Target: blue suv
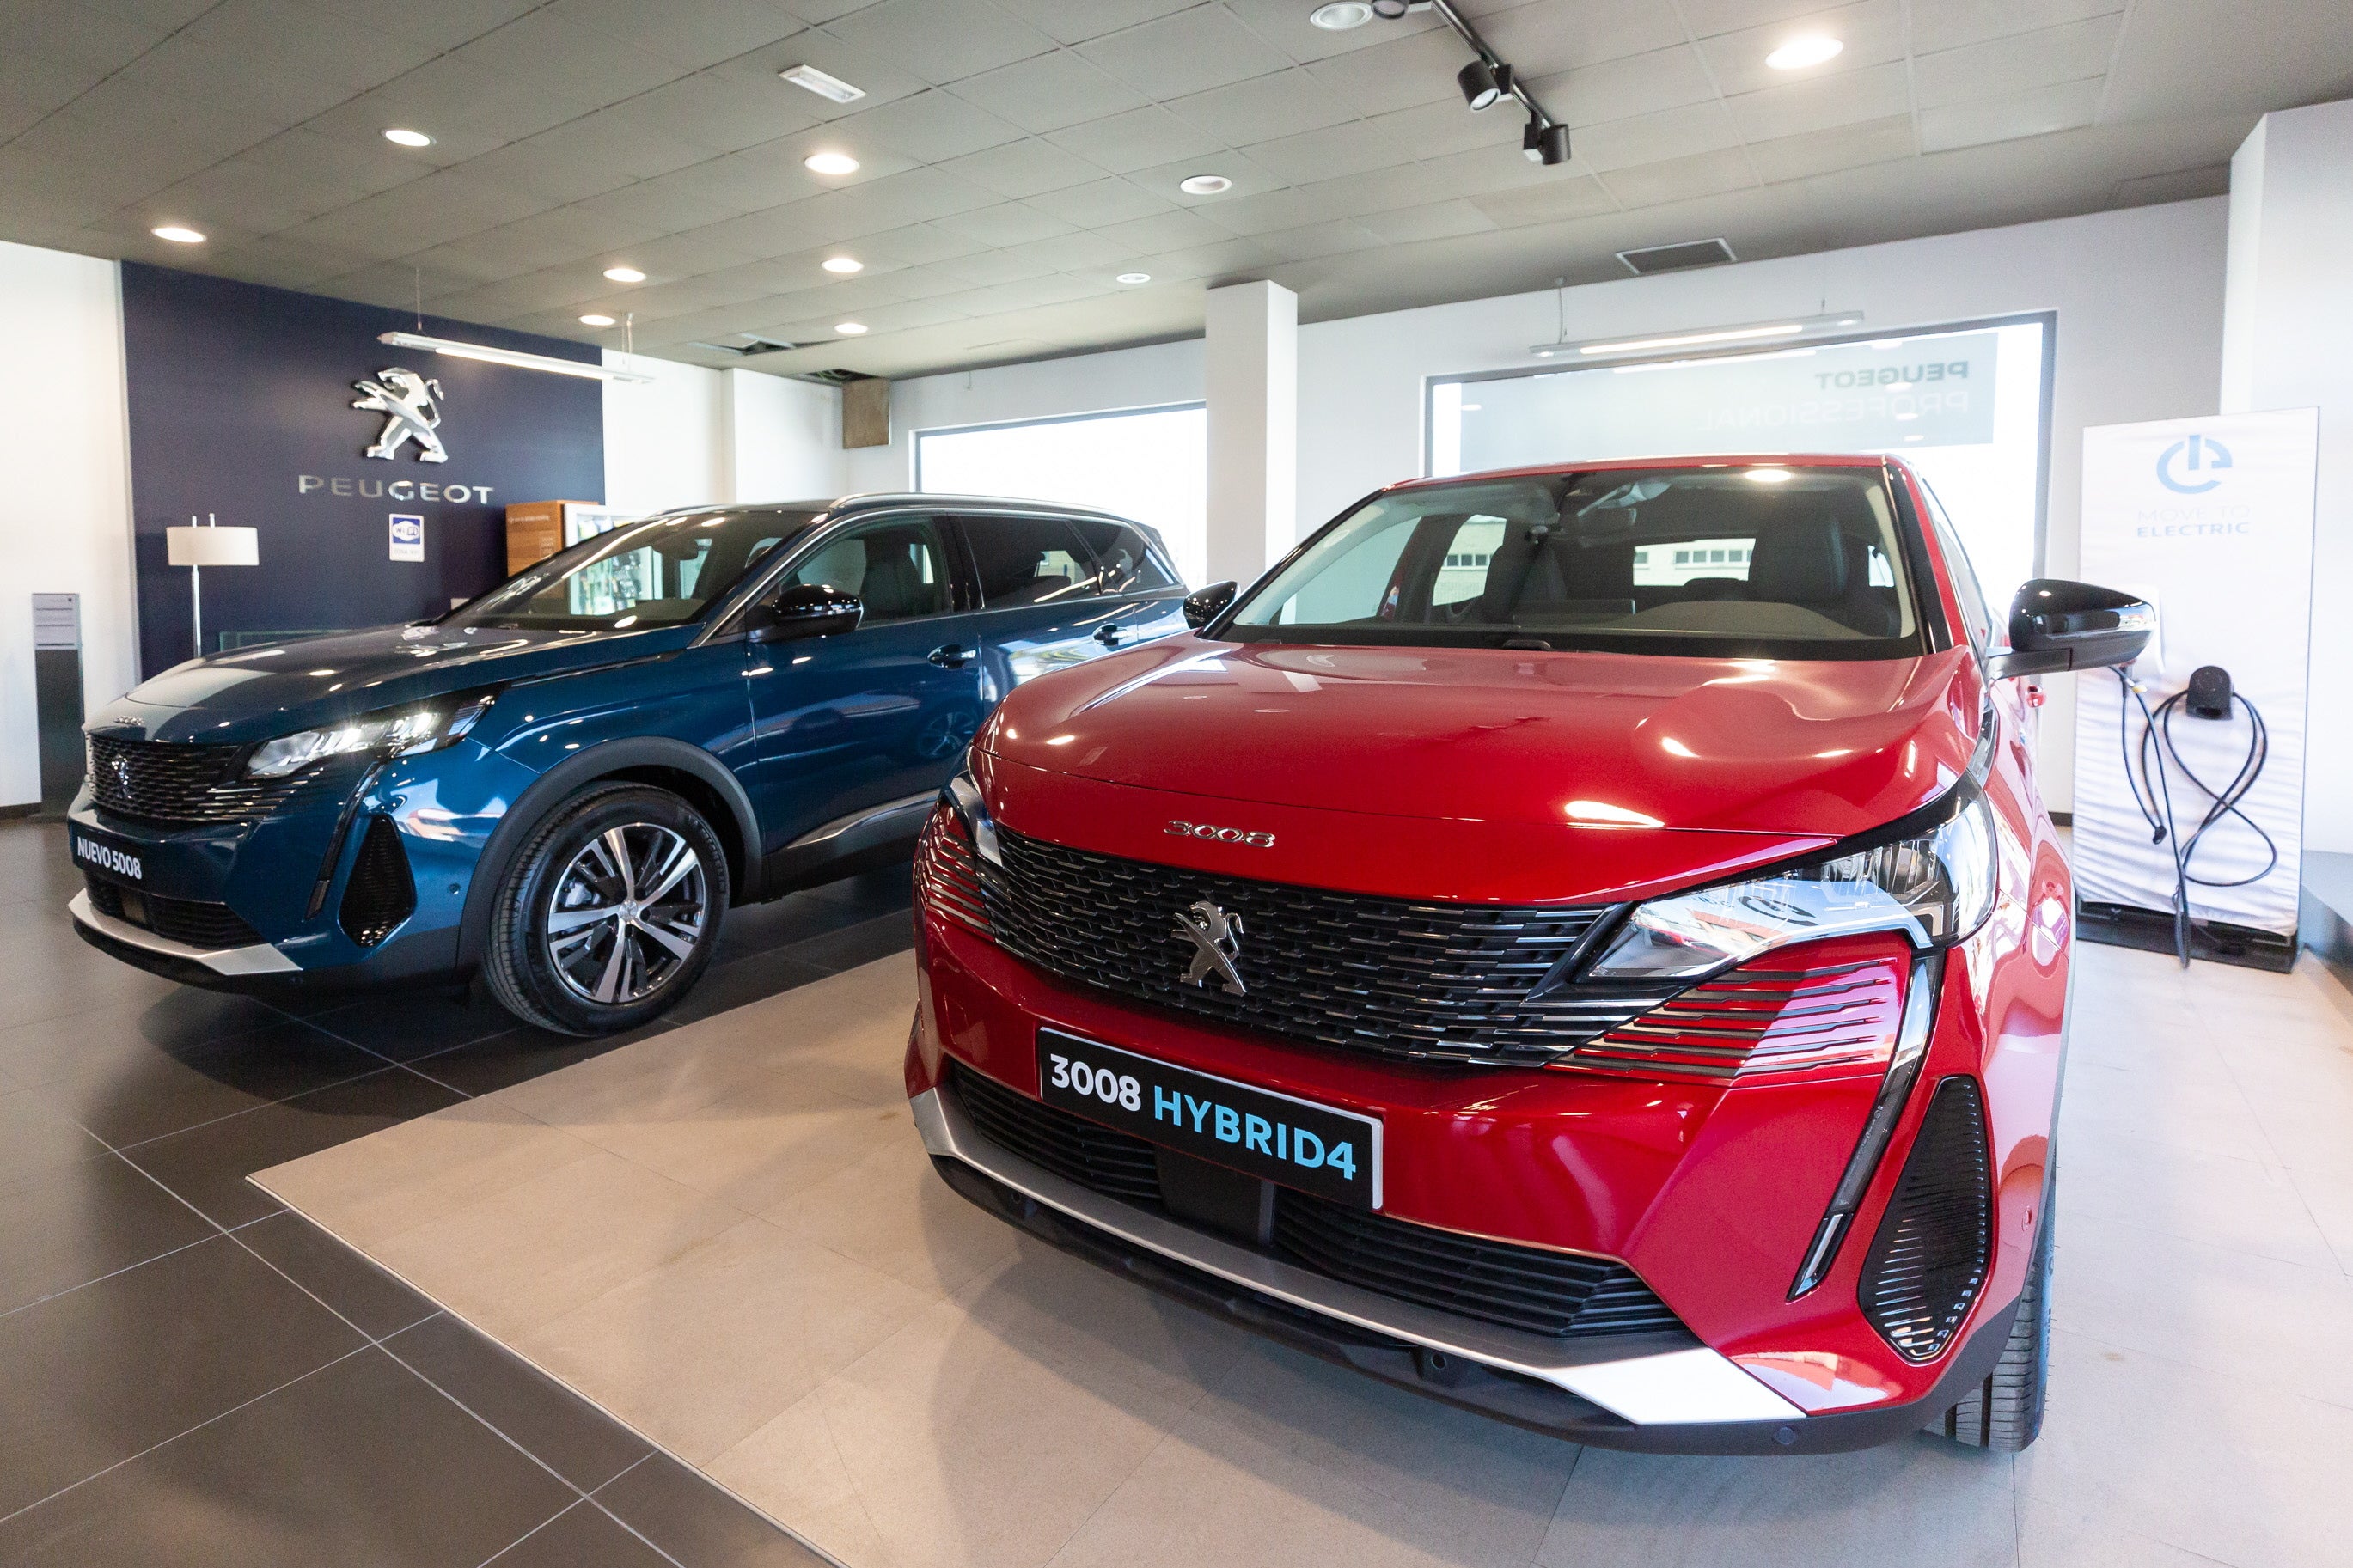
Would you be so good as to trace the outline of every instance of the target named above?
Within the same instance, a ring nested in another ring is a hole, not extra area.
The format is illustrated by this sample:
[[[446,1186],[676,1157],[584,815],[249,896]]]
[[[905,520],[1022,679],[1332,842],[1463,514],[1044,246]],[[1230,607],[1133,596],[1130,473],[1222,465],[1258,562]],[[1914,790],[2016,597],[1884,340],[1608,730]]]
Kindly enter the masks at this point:
[[[1104,513],[993,500],[891,495],[667,513],[587,539],[432,622],[259,647],[185,663],[143,683],[86,727],[90,773],[69,813],[70,851],[86,881],[70,906],[83,938],[128,963],[190,983],[236,989],[484,976],[501,1003],[530,1024],[584,1036],[633,1027],[677,1002],[706,967],[723,910],[906,858],[927,809],[987,711],[1024,679],[1184,628],[1183,584],[1150,531]]]

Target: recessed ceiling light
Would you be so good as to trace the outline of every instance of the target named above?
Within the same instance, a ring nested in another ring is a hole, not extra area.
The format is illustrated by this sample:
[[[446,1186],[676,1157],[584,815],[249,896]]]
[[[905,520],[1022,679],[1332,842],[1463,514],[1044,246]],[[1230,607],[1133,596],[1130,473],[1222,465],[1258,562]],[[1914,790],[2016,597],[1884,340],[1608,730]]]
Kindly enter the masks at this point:
[[[413,129],[397,127],[385,130],[383,133],[385,139],[401,146],[414,148],[423,148],[433,144],[434,139],[427,133]]]
[[[1230,189],[1233,182],[1228,177],[1218,174],[1198,174],[1183,179],[1178,185],[1179,192],[1195,195],[1213,195],[1222,194]]]
[[[208,238],[203,232],[183,226],[175,225],[164,225],[153,227],[151,231],[155,237],[177,244],[203,244]]]
[[[627,266],[617,266],[604,269],[603,276],[607,279],[620,283],[635,283],[643,281],[646,276],[641,270]]]
[[[1822,34],[1807,34],[1791,38],[1767,55],[1766,62],[1769,68],[1781,70],[1801,69],[1826,62],[1843,51],[1842,40]]]
[[[1373,7],[1363,0],[1335,0],[1335,3],[1319,5],[1309,16],[1310,24],[1321,29],[1335,31],[1351,30],[1365,25],[1373,18]]]
[[[1151,274],[1137,271],[1119,274],[1114,278],[1117,283],[1124,285],[1138,285],[1151,281]]]
[[[578,319],[582,324],[600,328],[615,325],[615,318],[607,314],[596,313],[583,314]]]
[[[805,167],[814,173],[825,175],[846,175],[856,172],[860,166],[859,160],[844,153],[830,151],[814,153],[804,160]]]
[[[852,336],[865,334],[870,329],[866,324],[856,321],[843,321],[837,324],[835,330],[839,334]]]
[[[863,269],[863,263],[854,258],[847,256],[835,256],[825,258],[821,264],[822,268],[831,273],[845,275],[856,273]]]
[[[801,64],[778,72],[780,79],[836,102],[847,103],[866,96],[863,89],[813,67]]]

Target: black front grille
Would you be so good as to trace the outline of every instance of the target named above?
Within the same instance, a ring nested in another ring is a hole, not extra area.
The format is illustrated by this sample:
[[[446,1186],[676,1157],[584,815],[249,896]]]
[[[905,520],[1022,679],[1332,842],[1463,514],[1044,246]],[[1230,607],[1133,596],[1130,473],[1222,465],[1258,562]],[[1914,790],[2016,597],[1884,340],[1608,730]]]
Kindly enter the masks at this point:
[[[1010,953],[1065,980],[1274,1035],[1403,1058],[1532,1067],[1548,1062],[1654,1005],[1680,987],[1559,984],[1556,982],[1608,907],[1521,907],[1407,901],[1222,876],[1113,858],[1046,843],[998,827],[1002,865],[937,851],[932,879],[946,889],[967,866],[976,867],[989,935]],[[1247,990],[1235,995],[1213,974],[1202,984],[1185,979],[1198,947],[1180,931],[1180,915],[1200,901],[1217,906],[1240,930],[1235,967]]]
[[[1859,1302],[1865,1315],[1897,1352],[1918,1363],[1940,1355],[1962,1322],[1988,1273],[1991,1236],[1990,1170],[1981,1099],[1974,1079],[1955,1075],[1939,1083],[1864,1262],[1859,1287]]]
[[[397,829],[387,817],[373,816],[364,837],[339,910],[339,923],[353,941],[364,947],[379,943],[413,912],[416,906],[414,878]]]
[[[1499,1241],[1393,1219],[1278,1187],[1271,1252],[1284,1261],[1377,1293],[1523,1331],[1559,1338],[1681,1330],[1681,1321],[1629,1268],[1613,1260]],[[974,1071],[951,1063],[951,1089],[976,1129],[996,1144],[1084,1187],[1127,1202],[1159,1208],[1160,1190],[1154,1145],[1023,1096]]]
[[[248,749],[242,746],[127,741],[96,735],[87,736],[88,778],[98,807],[117,816],[165,824],[203,824],[248,821],[348,795],[369,763],[364,756],[333,759],[286,778],[259,780],[244,777],[240,765]]]
[[[152,931],[155,934],[206,952],[257,944],[263,940],[256,930],[225,903],[161,897],[85,875],[90,906],[100,913]]]

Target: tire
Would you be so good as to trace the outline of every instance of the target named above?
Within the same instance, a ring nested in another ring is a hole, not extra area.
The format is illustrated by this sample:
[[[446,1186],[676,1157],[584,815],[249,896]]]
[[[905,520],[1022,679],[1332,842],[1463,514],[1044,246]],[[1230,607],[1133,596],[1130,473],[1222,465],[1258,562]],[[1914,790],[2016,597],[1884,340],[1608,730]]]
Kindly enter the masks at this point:
[[[484,963],[485,977],[499,1002],[522,1020],[549,1031],[585,1037],[635,1028],[667,1010],[691,990],[707,965],[731,892],[724,847],[706,819],[680,796],[648,784],[611,784],[589,787],[556,807],[533,832],[497,892]],[[649,880],[654,898],[636,897]]]
[[[2030,1447],[2040,1435],[2046,1405],[2050,1330],[2050,1285],[2055,1222],[2052,1188],[2046,1187],[2038,1237],[2010,1332],[2000,1361],[1985,1380],[1928,1427],[1962,1445],[2013,1454]]]

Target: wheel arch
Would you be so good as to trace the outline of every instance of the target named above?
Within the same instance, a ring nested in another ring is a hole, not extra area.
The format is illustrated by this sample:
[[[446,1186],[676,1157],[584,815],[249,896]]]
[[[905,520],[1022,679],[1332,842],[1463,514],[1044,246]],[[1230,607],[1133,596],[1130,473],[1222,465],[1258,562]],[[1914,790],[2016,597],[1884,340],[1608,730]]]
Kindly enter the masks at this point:
[[[701,811],[718,835],[727,856],[732,906],[757,900],[761,833],[750,799],[732,772],[711,752],[677,739],[640,736],[606,742],[571,756],[542,774],[517,797],[491,836],[469,884],[459,928],[458,964],[469,968],[480,962],[488,936],[498,889],[535,827],[579,790],[599,784],[638,783],[670,790]]]

